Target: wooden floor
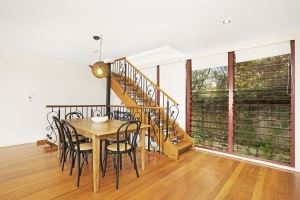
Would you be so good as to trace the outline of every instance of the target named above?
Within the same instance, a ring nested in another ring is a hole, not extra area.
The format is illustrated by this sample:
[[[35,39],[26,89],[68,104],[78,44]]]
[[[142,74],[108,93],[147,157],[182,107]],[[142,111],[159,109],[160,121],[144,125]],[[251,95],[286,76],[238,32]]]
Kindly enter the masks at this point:
[[[4,148],[0,148],[0,200],[25,199],[63,199],[67,200],[80,199],[140,199],[144,200],[151,199],[176,199],[180,200],[191,199],[239,199],[243,200],[252,199],[268,199],[272,200],[279,199],[300,199],[300,174],[288,172],[239,161],[222,157],[207,153],[190,151],[182,155],[179,161],[148,155],[146,161],[146,170],[140,173],[140,178],[136,178],[135,172],[128,159],[124,161],[120,179],[120,190],[115,190],[115,175],[110,161],[108,168],[108,173],[100,182],[100,192],[96,194],[92,192],[93,189],[92,182],[91,164],[83,168],[80,187],[76,188],[76,170],[72,177],[68,175],[69,169],[69,162],[65,171],[61,172],[59,163],[57,157],[57,153],[43,153],[42,147],[38,147],[34,144],[27,144]]]

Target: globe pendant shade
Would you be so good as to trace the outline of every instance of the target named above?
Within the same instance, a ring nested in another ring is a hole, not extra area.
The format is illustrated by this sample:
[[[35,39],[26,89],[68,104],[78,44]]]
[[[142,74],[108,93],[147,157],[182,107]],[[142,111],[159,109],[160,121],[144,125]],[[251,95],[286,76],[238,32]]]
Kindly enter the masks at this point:
[[[89,65],[91,68],[93,75],[98,78],[103,78],[107,77],[108,69],[108,65],[102,61],[100,61],[93,64],[94,65]]]

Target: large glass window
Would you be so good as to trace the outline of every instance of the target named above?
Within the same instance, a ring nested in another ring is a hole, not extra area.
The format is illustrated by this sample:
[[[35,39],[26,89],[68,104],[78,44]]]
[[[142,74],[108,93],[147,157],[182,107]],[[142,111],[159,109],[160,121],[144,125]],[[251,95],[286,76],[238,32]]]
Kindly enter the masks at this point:
[[[234,98],[233,107],[234,113],[233,152],[237,154],[270,160],[282,163],[291,164],[291,96],[291,77],[290,54],[282,55],[247,61],[239,62],[234,65]],[[195,70],[192,71],[192,89],[191,93],[192,97],[191,114],[191,134],[195,141],[197,146],[216,150],[227,151],[228,139],[228,79],[227,66]]]
[[[197,70],[192,71],[192,111],[191,122],[192,136],[195,140],[197,146],[210,148],[220,150],[227,151],[227,132],[228,122],[227,123],[228,108],[227,65],[223,67],[219,67]]]
[[[290,59],[289,55],[277,56],[237,63],[234,68],[235,69],[234,100],[234,151],[240,154],[262,158],[285,163],[290,163],[291,142],[290,115]]]

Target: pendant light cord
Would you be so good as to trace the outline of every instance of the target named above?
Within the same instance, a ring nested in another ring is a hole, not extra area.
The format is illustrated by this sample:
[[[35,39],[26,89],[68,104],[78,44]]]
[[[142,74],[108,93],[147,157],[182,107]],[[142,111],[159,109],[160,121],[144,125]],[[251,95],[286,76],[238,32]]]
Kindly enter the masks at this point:
[[[99,57],[99,62],[101,62],[101,60],[102,56],[101,58],[102,50],[102,35],[101,35],[99,40],[100,44],[100,48],[99,53],[100,54]]]

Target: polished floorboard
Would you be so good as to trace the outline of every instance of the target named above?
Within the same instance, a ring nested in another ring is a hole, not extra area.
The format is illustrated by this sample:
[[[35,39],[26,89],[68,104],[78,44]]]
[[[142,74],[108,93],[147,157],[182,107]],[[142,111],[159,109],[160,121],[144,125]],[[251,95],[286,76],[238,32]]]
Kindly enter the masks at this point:
[[[92,176],[92,166],[91,162],[84,166],[79,189],[76,186],[76,167],[73,176],[69,176],[69,171],[70,163],[67,163],[64,173],[62,172],[56,153],[43,153],[42,147],[38,147],[34,144],[27,144],[8,147],[0,148],[0,200],[25,199],[35,199],[39,200],[54,199],[66,200],[81,199],[102,199],[106,200],[117,199],[139,199],[144,200],[151,199],[167,199],[190,200],[201,199],[205,200],[214,199],[235,199],[239,200],[256,199],[264,199],[276,200],[291,199],[300,200],[300,174],[271,168],[237,160],[227,158],[208,153],[191,151],[182,154],[179,161],[160,156],[154,156],[150,154],[146,156],[146,169],[142,172],[140,169],[140,178],[137,178],[128,156],[124,157],[123,164],[123,169],[120,176],[120,181],[119,190],[115,190],[115,173],[113,169],[111,158],[110,157],[106,176],[100,180],[100,193],[93,193]],[[137,164],[140,166],[139,159]]]

